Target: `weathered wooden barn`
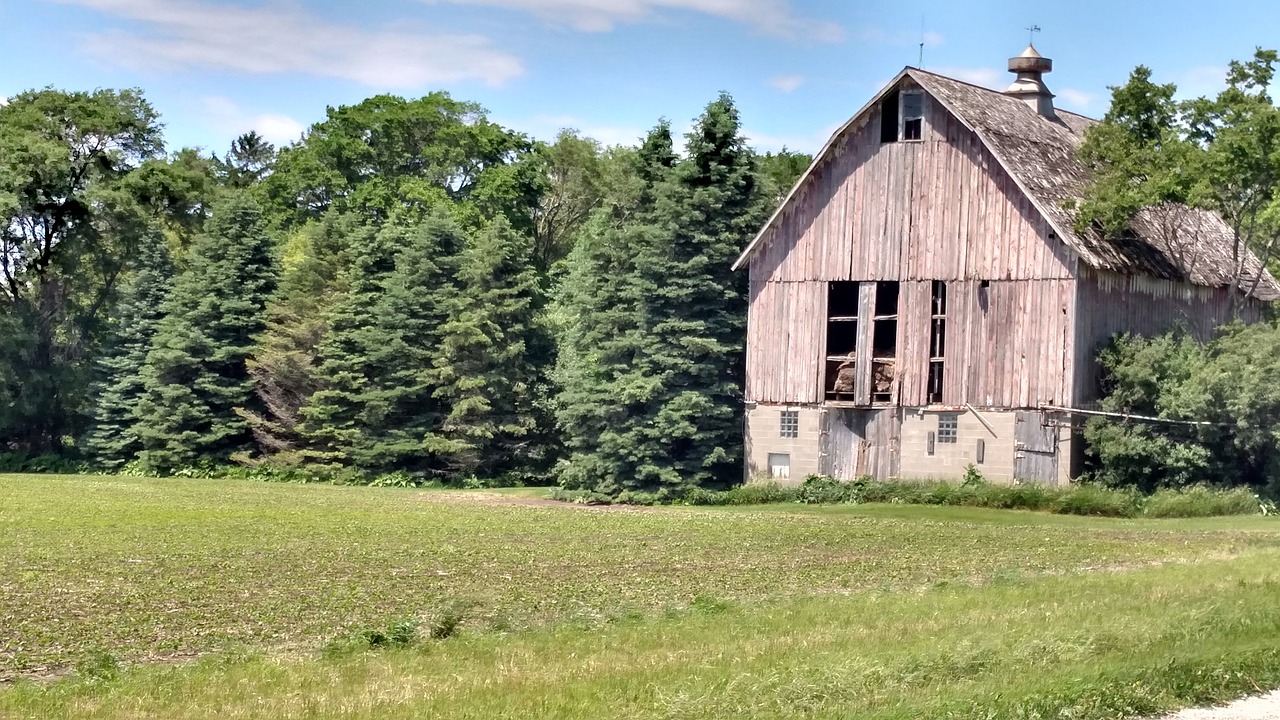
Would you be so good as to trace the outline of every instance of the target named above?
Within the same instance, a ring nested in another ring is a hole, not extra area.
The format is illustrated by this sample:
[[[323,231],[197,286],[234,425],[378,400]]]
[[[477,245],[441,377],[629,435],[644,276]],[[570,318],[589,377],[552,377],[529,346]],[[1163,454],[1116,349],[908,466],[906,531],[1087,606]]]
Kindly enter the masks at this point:
[[[1177,205],[1145,211],[1119,238],[1075,230],[1071,204],[1088,181],[1075,152],[1091,119],[1057,109],[1043,79],[1052,63],[1030,47],[1008,64],[1018,79],[1002,93],[908,66],[834,135],[735,265],[751,273],[747,373],[747,473],[799,480],[811,472],[843,477],[959,477],[972,462],[990,479],[1064,482],[1078,472],[1078,449],[1065,408],[1087,408],[1098,400],[1096,351],[1116,333],[1157,334],[1178,325],[1205,339],[1230,317],[1232,278],[1241,278],[1238,305],[1246,318],[1259,316],[1263,305],[1280,297],[1280,288],[1252,254],[1233,255],[1231,233],[1218,216]]]

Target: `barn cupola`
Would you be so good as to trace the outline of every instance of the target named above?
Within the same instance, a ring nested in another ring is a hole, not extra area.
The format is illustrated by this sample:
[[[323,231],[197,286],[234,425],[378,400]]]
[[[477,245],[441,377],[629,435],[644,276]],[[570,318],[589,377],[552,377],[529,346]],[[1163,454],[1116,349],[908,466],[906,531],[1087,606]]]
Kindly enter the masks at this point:
[[[1054,96],[1043,83],[1043,75],[1052,71],[1052,60],[1041,56],[1033,45],[1029,45],[1020,55],[1009,59],[1008,71],[1016,74],[1016,79],[1005,92],[1005,94],[1021,99],[1040,115],[1049,119],[1056,119],[1053,101]]]

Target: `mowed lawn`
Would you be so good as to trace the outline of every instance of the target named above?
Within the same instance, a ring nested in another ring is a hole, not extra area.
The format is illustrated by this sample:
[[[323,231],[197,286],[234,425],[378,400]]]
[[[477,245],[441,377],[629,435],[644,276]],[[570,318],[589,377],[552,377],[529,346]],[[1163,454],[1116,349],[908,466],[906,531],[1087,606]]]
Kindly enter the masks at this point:
[[[1269,518],[1117,521],[971,509],[894,506],[721,509],[594,509],[541,503],[533,492],[508,494],[284,485],[215,480],[0,476],[0,717],[177,718],[657,717],[1122,718],[1280,686],[1280,522]],[[334,653],[332,641],[413,618],[428,628],[446,614],[462,618],[457,634],[400,649]]]

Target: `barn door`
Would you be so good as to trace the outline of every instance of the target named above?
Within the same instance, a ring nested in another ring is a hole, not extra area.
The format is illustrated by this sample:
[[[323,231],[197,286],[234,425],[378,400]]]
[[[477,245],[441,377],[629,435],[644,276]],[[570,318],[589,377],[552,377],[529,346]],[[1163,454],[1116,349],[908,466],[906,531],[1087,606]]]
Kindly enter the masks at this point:
[[[1014,479],[1022,481],[1056,485],[1057,477],[1058,449],[1058,429],[1049,423],[1049,416],[1043,413],[1032,411],[1017,411],[1015,418],[1015,450]]]

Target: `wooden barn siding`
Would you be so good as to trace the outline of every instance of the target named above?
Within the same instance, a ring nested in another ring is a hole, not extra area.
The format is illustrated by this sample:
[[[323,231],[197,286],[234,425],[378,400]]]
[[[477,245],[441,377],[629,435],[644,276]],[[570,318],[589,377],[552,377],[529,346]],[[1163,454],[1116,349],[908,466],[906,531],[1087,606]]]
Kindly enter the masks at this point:
[[[1076,257],[1061,241],[1051,238],[1049,225],[973,133],[926,95],[923,141],[881,144],[879,140],[879,109],[872,109],[861,126],[850,127],[826,163],[817,169],[751,263],[753,281],[858,280],[1067,279],[1076,265]]]
[[[1229,292],[1226,288],[1212,288],[1146,277],[1122,275],[1083,267],[1078,282],[1077,303],[1076,352],[1075,361],[1079,369],[1073,394],[1077,405],[1088,405],[1099,400],[1099,367],[1096,360],[1097,353],[1116,333],[1123,332],[1144,336],[1153,336],[1181,327],[1200,341],[1212,339],[1215,329],[1230,321]],[[1245,322],[1256,322],[1264,316],[1264,305],[1250,300],[1240,313]]]
[[[983,308],[981,281],[947,282],[946,350],[942,405],[1033,408],[1043,404],[1069,404],[1076,338],[1072,330],[1075,313],[1074,280],[1044,280],[990,281]],[[824,400],[826,285],[825,281],[752,283],[746,395],[748,401],[768,403],[814,403]],[[932,281],[913,281],[900,284],[897,354],[898,404],[905,406],[926,406],[930,341]],[[859,322],[858,396],[861,403],[870,402],[870,322]],[[869,318],[875,286],[868,282],[861,287],[862,315]]]
[[[825,283],[809,282],[753,283],[750,287],[746,376],[746,400],[758,402],[812,403],[822,400],[820,369],[825,346],[827,293]],[[819,318],[818,322],[804,320],[813,317]]]
[[[926,96],[923,142],[879,143],[879,109],[873,109],[862,126],[849,129],[830,160],[816,171],[775,232],[752,261],[746,398],[759,402],[820,403],[825,362],[826,281],[902,281],[898,333],[898,403],[909,406],[926,404],[932,279],[949,280],[948,356],[945,366],[944,403],[1002,407],[1034,407],[1041,402],[1069,402],[1075,336],[1068,331],[1075,309],[1071,277],[1078,260],[1059,240],[1051,239],[1049,226],[972,132]],[[858,396],[869,402],[871,378],[869,363],[858,363]],[[991,280],[990,305],[984,314],[978,306],[978,280]],[[860,347],[870,349],[871,323],[859,322]]]

